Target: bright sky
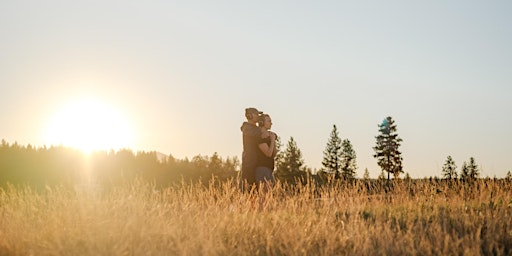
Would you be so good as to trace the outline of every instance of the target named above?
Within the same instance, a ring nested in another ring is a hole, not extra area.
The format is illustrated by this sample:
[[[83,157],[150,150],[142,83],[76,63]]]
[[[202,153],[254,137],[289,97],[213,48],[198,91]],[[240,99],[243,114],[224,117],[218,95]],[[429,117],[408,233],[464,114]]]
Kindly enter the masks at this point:
[[[373,178],[381,172],[372,156],[379,123],[387,116],[393,116],[403,143],[404,170],[414,177],[441,176],[441,167],[450,154],[459,168],[473,156],[481,168],[481,176],[502,177],[512,168],[512,32],[512,1],[161,1],[0,1],[0,137],[12,143],[39,145],[49,143],[49,137],[64,132],[54,127],[69,121],[71,129],[103,130],[89,116],[85,124],[69,113],[81,113],[80,102],[97,102],[85,107],[96,111],[106,130],[100,137],[104,141],[116,136],[116,146],[127,146],[134,150],[157,151],[180,158],[217,153],[223,157],[240,156],[242,148],[240,127],[246,107],[255,107],[270,114],[274,124],[273,130],[279,134],[285,144],[292,135],[303,154],[306,164],[312,168],[320,168],[324,150],[333,125],[337,125],[342,139],[350,139],[357,153],[358,177],[368,168]],[[64,144],[67,137],[80,136],[84,130],[60,138]]]

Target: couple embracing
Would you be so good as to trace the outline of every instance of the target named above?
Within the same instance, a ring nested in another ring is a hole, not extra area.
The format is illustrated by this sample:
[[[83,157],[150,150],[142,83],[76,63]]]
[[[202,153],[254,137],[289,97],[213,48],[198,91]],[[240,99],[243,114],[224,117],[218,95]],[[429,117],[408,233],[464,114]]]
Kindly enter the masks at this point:
[[[242,125],[241,129],[243,137],[242,170],[241,168],[242,178],[242,191],[250,191],[252,186],[256,185],[265,191],[269,190],[275,182],[273,174],[274,164],[274,159],[276,155],[276,140],[277,136],[274,132],[270,131],[272,125],[272,121],[269,115],[257,110],[256,108],[245,108],[245,115],[247,119]]]

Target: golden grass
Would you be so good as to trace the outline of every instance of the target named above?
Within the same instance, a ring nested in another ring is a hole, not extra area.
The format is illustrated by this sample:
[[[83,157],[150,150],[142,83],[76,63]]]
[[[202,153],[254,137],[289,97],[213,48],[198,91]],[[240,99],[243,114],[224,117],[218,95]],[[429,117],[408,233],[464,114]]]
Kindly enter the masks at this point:
[[[480,180],[470,187],[464,184],[444,185],[425,181],[395,182],[388,193],[359,181],[355,185],[316,187],[309,184],[294,190],[286,189],[279,185],[264,201],[256,196],[242,195],[232,183],[225,183],[219,186],[184,185],[157,191],[150,184],[140,181],[102,193],[92,190],[73,190],[57,187],[38,193],[27,188],[9,188],[0,190],[0,255],[508,255],[512,254],[512,186],[504,181]]]

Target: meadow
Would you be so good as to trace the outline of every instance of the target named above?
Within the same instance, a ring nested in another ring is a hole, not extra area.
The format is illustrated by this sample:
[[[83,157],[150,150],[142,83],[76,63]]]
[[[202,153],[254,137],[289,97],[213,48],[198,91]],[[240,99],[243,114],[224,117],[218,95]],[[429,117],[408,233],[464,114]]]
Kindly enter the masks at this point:
[[[458,182],[423,180],[400,180],[389,183],[359,180],[351,184],[334,184],[318,187],[313,184],[306,184],[295,187],[278,184],[273,191],[265,196],[254,194],[241,194],[233,182],[202,184],[182,184],[157,190],[150,182],[137,180],[106,190],[87,185],[70,188],[61,186],[46,187],[43,191],[36,191],[27,186],[9,186],[0,190],[0,255],[512,255],[512,184],[506,180],[480,179],[470,184]]]

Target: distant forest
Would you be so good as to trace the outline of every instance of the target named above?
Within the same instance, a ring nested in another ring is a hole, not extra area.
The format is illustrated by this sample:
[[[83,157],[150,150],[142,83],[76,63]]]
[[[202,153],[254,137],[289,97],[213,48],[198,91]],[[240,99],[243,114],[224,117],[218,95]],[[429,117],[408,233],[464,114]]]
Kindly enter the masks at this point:
[[[81,151],[72,148],[60,146],[44,147],[23,146],[16,143],[10,144],[3,140],[0,146],[0,186],[13,185],[26,185],[38,187],[43,187],[49,185],[69,185],[82,184],[89,180],[98,185],[114,186],[137,178],[141,178],[153,182],[159,187],[184,182],[202,182],[207,184],[213,176],[220,181],[224,181],[235,178],[238,174],[237,169],[240,163],[236,157],[223,159],[216,152],[211,156],[196,156],[191,159],[177,159],[171,156],[164,156],[157,152],[139,152],[135,153],[128,149],[123,149],[116,151],[97,151],[86,154]]]
[[[10,144],[3,139],[0,146],[0,187],[25,185],[37,188],[57,185],[72,186],[89,183],[103,187],[113,187],[124,184],[138,178],[152,182],[157,187],[164,187],[186,183],[196,183],[200,182],[206,185],[215,180],[219,184],[226,181],[237,182],[240,168],[240,160],[236,157],[223,158],[216,153],[210,156],[197,155],[190,159],[177,159],[170,155],[164,155],[155,151],[147,152],[134,152],[128,149],[123,149],[116,151],[95,151],[87,154],[72,148],[60,146],[42,147],[24,146],[17,143]],[[309,182],[314,182],[318,185],[326,184],[337,177],[336,173],[328,172],[324,169],[314,172],[304,164],[301,153],[292,137],[283,151],[279,141],[275,173],[276,179],[286,183]],[[354,170],[350,170],[352,176],[339,175],[338,179],[351,182],[356,180]],[[376,181],[382,181],[386,179],[383,171]],[[370,180],[366,169],[362,180]],[[505,179],[511,180],[510,171]],[[446,168],[452,172],[455,168],[454,163],[452,168]],[[449,157],[447,164],[453,160]],[[460,180],[470,180],[464,179],[461,174]],[[410,179],[407,174],[405,180]]]

